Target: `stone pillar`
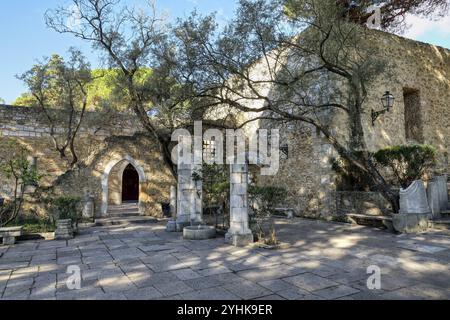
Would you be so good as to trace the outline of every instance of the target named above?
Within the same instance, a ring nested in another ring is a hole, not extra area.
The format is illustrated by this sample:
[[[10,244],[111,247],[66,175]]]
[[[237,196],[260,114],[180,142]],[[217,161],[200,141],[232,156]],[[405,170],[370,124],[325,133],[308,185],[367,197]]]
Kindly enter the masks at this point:
[[[191,225],[197,225],[202,223],[202,180],[194,180],[194,173],[199,173],[200,166],[196,166],[189,164],[182,164],[178,166],[178,176],[177,209],[177,217],[176,219],[177,231],[182,232],[184,227]]]
[[[171,186],[170,189],[170,209],[171,215],[173,219],[176,219],[177,209],[177,187],[175,186]]]
[[[440,200],[439,195],[439,187],[437,182],[435,181],[429,181],[428,184],[427,188],[427,192],[428,202],[432,213],[432,217],[433,219],[440,218],[441,214]]]
[[[62,220],[58,220],[57,224],[57,228],[55,232],[55,240],[66,240],[73,239],[74,235],[73,237],[72,220],[70,219],[66,219]]]
[[[438,176],[434,178],[434,180],[437,184],[438,188],[439,200],[440,211],[447,211],[448,209],[448,203],[449,199],[448,197],[447,176],[445,175],[443,176]]]
[[[94,203],[94,197],[87,193],[86,192],[84,199],[84,204],[82,214],[83,218],[90,219],[94,219],[95,206]]]
[[[249,227],[248,204],[248,197],[247,193],[248,183],[248,165],[232,164],[234,165],[230,165],[230,228],[225,238],[227,242],[235,246],[246,246],[254,241],[252,232]]]

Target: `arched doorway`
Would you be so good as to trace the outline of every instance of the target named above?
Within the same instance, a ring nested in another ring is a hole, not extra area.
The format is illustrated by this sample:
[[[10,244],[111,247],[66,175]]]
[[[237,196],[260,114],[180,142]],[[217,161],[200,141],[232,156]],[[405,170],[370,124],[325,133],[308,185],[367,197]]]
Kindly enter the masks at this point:
[[[108,209],[109,205],[120,205],[122,202],[122,197],[123,179],[125,170],[130,164],[138,175],[138,195],[137,200],[133,200],[139,202],[138,206],[141,214],[144,214],[143,208],[144,204],[142,203],[143,199],[139,197],[141,186],[147,182],[147,178],[142,166],[140,163],[128,155],[113,155],[112,158],[105,167],[102,176],[102,195],[101,216],[108,216]]]
[[[122,179],[122,202],[139,202],[139,175],[137,171],[132,164],[128,164],[126,168],[124,169]]]

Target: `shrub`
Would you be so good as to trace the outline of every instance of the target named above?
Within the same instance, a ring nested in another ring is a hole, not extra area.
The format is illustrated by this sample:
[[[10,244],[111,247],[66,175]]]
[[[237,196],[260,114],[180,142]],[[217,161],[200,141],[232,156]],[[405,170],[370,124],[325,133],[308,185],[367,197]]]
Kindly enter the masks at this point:
[[[52,216],[55,220],[59,220],[70,219],[75,223],[79,222],[81,219],[81,209],[80,211],[81,198],[77,197],[69,196],[65,196],[59,197],[48,199],[47,202],[49,205],[50,212]]]
[[[423,177],[427,170],[432,168],[435,164],[436,160],[436,150],[432,146],[426,145],[412,145],[406,146],[403,145],[399,146],[395,146],[379,150],[379,151],[374,154],[374,158],[378,164],[392,170],[397,183],[403,188],[407,188],[412,182]]]

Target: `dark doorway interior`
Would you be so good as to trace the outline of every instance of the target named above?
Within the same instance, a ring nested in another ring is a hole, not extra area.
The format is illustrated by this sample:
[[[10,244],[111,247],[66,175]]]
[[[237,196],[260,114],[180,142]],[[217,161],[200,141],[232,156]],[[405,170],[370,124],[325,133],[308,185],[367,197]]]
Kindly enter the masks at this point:
[[[138,173],[134,167],[130,163],[125,169],[123,173],[122,186],[122,202],[139,201],[139,177]]]

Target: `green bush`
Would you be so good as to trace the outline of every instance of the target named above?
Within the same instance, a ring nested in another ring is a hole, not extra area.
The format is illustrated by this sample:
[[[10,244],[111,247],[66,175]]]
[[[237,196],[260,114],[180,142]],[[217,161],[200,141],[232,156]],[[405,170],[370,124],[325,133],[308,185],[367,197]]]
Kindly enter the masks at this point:
[[[422,178],[425,173],[435,165],[436,161],[436,151],[434,147],[427,145],[403,145],[399,146],[395,146],[379,150],[379,151],[374,154],[374,158],[379,165],[391,169],[396,180],[396,183],[403,188],[407,188],[414,181]]]
[[[75,224],[81,220],[81,209],[80,211],[81,198],[72,196],[64,196],[62,197],[58,197],[47,200],[52,217],[56,220],[60,220],[71,219]]]

